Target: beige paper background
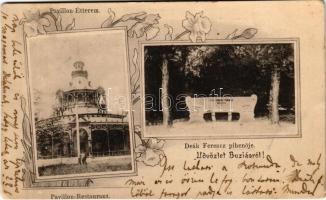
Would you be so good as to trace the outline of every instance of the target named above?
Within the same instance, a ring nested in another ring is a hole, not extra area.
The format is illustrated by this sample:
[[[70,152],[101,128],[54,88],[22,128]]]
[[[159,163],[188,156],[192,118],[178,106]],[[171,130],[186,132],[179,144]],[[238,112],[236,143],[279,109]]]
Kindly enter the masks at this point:
[[[12,196],[2,194],[9,198],[51,198],[51,194],[107,194],[112,198],[131,198],[132,191],[131,186],[125,183],[130,178],[139,181],[144,181],[146,185],[142,188],[151,189],[155,195],[150,198],[159,198],[163,188],[172,192],[183,192],[190,186],[190,192],[186,198],[196,198],[198,191],[207,189],[209,183],[185,185],[177,182],[186,174],[182,169],[184,162],[195,163],[194,158],[196,153],[196,149],[184,149],[184,143],[201,143],[205,142],[219,144],[229,144],[235,142],[241,143],[252,142],[256,148],[247,152],[264,151],[287,170],[283,172],[277,172],[273,169],[263,170],[253,170],[245,171],[236,167],[244,159],[230,159],[202,160],[202,165],[214,165],[214,170],[198,172],[191,177],[202,178],[209,181],[209,177],[213,171],[222,179],[226,173],[232,180],[231,195],[224,194],[220,197],[229,198],[251,198],[255,197],[262,198],[290,198],[299,197],[305,198],[313,196],[306,194],[288,194],[282,193],[282,183],[271,184],[278,192],[269,196],[259,195],[245,195],[241,193],[244,186],[242,179],[246,172],[251,176],[258,178],[262,175],[277,177],[285,181],[293,168],[290,159],[291,154],[300,162],[305,164],[308,159],[316,160],[321,153],[320,168],[317,172],[319,177],[325,174],[325,94],[324,41],[324,16],[323,5],[321,1],[267,1],[265,2],[240,2],[156,3],[103,3],[27,4],[2,4],[2,11],[12,17],[15,13],[21,19],[25,10],[32,8],[44,11],[54,8],[73,8],[77,7],[92,8],[99,8],[100,14],[62,14],[62,23],[67,24],[75,17],[76,29],[93,28],[100,28],[103,21],[108,17],[107,9],[112,8],[118,17],[124,14],[144,11],[148,13],[159,14],[161,18],[159,25],[161,32],[155,40],[164,40],[165,33],[164,24],[168,24],[174,27],[174,34],[184,31],[181,24],[187,10],[193,13],[204,11],[204,15],[210,18],[213,28],[207,36],[208,39],[223,39],[236,28],[240,30],[250,27],[258,28],[258,32],[255,38],[300,38],[300,68],[302,132],[302,138],[246,139],[192,140],[166,140],[163,149],[170,165],[174,165],[175,169],[165,173],[162,178],[173,179],[173,184],[158,185],[154,184],[155,179],[159,177],[163,168],[159,166],[150,167],[138,162],[138,175],[134,177],[106,178],[93,179],[93,184],[88,188],[44,188],[22,189],[22,183],[18,182],[19,193],[13,192]],[[18,111],[18,129],[2,130],[2,137],[8,136],[12,138],[14,131],[21,140],[22,134],[21,126],[22,116],[19,101],[11,100],[9,104],[3,104],[2,113],[11,112],[15,107]],[[7,95],[13,97],[15,92],[27,97],[26,79],[15,79]],[[3,155],[2,159],[22,158],[22,147],[19,143],[19,149],[10,151],[10,155]],[[22,26],[18,26],[15,33],[8,33],[8,38],[23,41]],[[135,113],[135,124],[140,124],[140,103],[134,105]],[[321,185],[316,190],[315,197],[325,196],[323,176]],[[130,53],[138,46],[139,40],[130,38],[129,43]],[[12,73],[12,65],[2,65],[2,70]],[[253,161],[261,164],[265,160],[247,160],[248,164]],[[4,170],[1,173],[12,175],[12,171]],[[141,186],[134,186],[134,191],[143,187]],[[19,57],[24,64],[24,54]],[[225,165],[228,171],[220,170]],[[219,151],[229,152],[227,148]],[[9,54],[8,56],[9,61],[13,59]],[[20,72],[24,74],[23,66]],[[301,185],[294,188],[299,190]]]

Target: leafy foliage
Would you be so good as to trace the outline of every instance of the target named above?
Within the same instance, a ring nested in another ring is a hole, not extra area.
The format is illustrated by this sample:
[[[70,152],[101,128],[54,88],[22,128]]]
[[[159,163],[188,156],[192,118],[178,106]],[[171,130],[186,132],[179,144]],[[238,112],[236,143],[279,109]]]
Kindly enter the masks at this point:
[[[36,128],[36,138],[38,150],[41,156],[46,156],[55,154],[56,153],[51,151],[53,150],[48,148],[54,145],[54,144],[58,144],[63,142],[63,139],[65,135],[64,131],[64,127],[61,124],[57,123],[54,124],[53,121],[46,121],[43,123],[39,123]]]
[[[255,112],[256,116],[267,116],[269,111],[267,106],[269,103],[269,98],[271,87],[271,75],[275,70],[280,72],[281,87],[280,96],[280,105],[288,110],[294,109],[294,76],[293,45],[289,43],[284,44],[245,44],[195,45],[153,46],[145,48],[145,93],[155,95],[154,104],[158,107],[158,89],[161,85],[161,73],[160,68],[162,60],[162,55],[166,55],[169,60],[169,73],[170,71],[169,92],[174,103],[177,102],[177,95],[182,94],[192,95],[195,93],[209,95],[213,89],[217,90],[223,87],[223,92],[235,96],[249,96],[254,93],[258,96],[258,101]],[[153,119],[151,123],[155,123],[162,117],[160,112],[149,112],[146,112],[146,119]],[[183,118],[187,118],[187,113],[182,111],[175,110],[176,105],[172,107],[173,119]]]
[[[109,17],[102,23],[101,27],[104,28],[108,28],[113,27],[117,24],[120,23],[124,23],[127,25],[128,29],[128,36],[131,37],[140,38],[144,36],[145,36],[146,40],[150,40],[155,38],[158,34],[160,30],[158,26],[160,17],[158,14],[148,14],[145,12],[129,13],[124,15],[117,19],[116,18],[115,20],[116,16],[115,12],[110,9],[108,9],[108,11]]]
[[[289,76],[293,76],[294,70],[294,59],[293,44],[267,44],[247,45],[238,45],[234,47],[234,56],[246,62],[252,60],[256,62],[256,66],[259,67],[262,73],[266,73],[270,70],[279,70],[286,73]]]

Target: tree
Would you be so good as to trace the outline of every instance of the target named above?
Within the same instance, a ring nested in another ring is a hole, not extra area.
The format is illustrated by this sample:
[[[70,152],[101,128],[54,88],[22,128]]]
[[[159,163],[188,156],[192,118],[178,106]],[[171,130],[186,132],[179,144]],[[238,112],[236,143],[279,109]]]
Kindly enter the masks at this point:
[[[169,66],[173,61],[174,66],[177,66],[179,71],[183,73],[187,76],[200,77],[200,71],[208,66],[206,61],[219,47],[193,45],[191,46],[170,46],[166,49],[166,53],[162,53],[162,65],[161,69],[162,73],[162,86],[161,84],[162,94],[161,98],[163,113],[163,125],[167,126],[172,123],[171,114],[171,103],[169,97],[169,80],[170,82],[169,75]]]
[[[169,97],[169,93],[168,89],[169,79],[168,60],[166,54],[163,54],[162,57],[162,64],[161,68],[162,74],[161,93],[161,98],[163,117],[163,124],[164,126],[168,126],[170,121],[170,111],[171,103]]]
[[[294,65],[293,44],[245,44],[243,45],[238,45],[234,46],[234,52],[235,56],[239,58],[243,62],[247,62],[252,59],[255,60],[256,65],[260,70],[262,74],[269,73],[271,77],[271,82],[268,108],[271,122],[273,124],[279,124],[279,110],[278,106],[279,104],[279,100],[280,80],[281,72],[289,76],[293,76],[294,72]]]
[[[54,148],[55,144],[62,143],[62,141],[64,137],[64,128],[60,121],[44,120],[46,121],[41,121],[36,124],[36,137],[37,147],[39,152],[38,156],[40,157],[45,156],[45,157],[50,156],[52,158],[57,155]]]
[[[34,113],[35,121],[39,121],[37,120],[39,119],[41,110],[40,111],[41,98],[42,94],[41,91],[38,90],[34,88],[33,91],[34,100],[33,98],[33,104],[35,108],[34,109]]]
[[[208,88],[201,90],[203,80],[207,80],[216,81],[220,84],[228,84],[228,89],[236,94],[241,94],[240,90],[260,91],[264,102],[263,106],[268,105],[267,108],[271,122],[275,124],[279,123],[279,103],[281,74],[293,79],[294,73],[293,48],[293,44],[286,43],[282,44],[245,44],[205,45],[192,45],[156,46],[146,47],[145,52],[146,72],[146,80],[152,80],[150,86],[145,86],[152,89],[146,93],[156,93],[154,88],[161,87],[160,103],[161,109],[165,107],[162,111],[164,125],[168,125],[172,123],[169,95],[182,91],[187,90],[188,84],[190,91],[195,91],[198,89],[206,93]],[[229,82],[234,79],[233,73],[251,72],[255,73],[254,80],[250,80],[246,81],[248,75],[244,74],[237,74],[235,78],[241,78],[238,83]],[[154,78],[151,74],[158,74],[158,77]],[[207,79],[214,74],[215,79]],[[182,75],[185,80],[178,79]],[[155,117],[153,113],[153,118],[160,119],[160,117]],[[249,84],[242,85],[244,82]],[[176,86],[177,90],[173,91],[174,89]],[[199,86],[196,90],[195,86]],[[170,82],[176,80],[176,82]]]
[[[182,71],[182,69],[185,64],[185,60],[187,53],[188,49],[186,47],[180,46],[167,46],[164,48],[162,48],[161,60],[161,71],[162,75],[161,92],[160,100],[161,104],[161,108],[163,116],[163,126],[168,126],[172,124],[171,113],[171,109],[172,103],[169,94],[169,90],[170,72],[169,67],[172,61],[173,62],[177,63],[177,65]]]

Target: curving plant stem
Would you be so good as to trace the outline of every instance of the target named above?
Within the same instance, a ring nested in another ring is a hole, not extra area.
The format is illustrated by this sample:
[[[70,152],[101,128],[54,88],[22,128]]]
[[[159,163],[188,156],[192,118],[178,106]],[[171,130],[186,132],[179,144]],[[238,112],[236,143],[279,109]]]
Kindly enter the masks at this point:
[[[122,21],[122,18],[121,18],[117,20],[113,22],[112,22],[111,26],[113,27],[114,26]]]
[[[185,31],[181,33],[174,38],[174,40],[178,40],[179,39],[185,35],[191,32],[189,30],[185,30]]]
[[[111,25],[112,27],[121,22],[123,22],[122,19],[122,17],[113,22],[112,23]],[[136,22],[133,26],[137,23],[140,23],[144,21],[145,20],[141,19],[135,17],[135,18],[129,20],[135,20]]]
[[[55,18],[55,15],[51,12],[47,12],[49,11],[43,13],[42,12],[41,17],[49,16],[53,19],[55,23],[54,22],[56,29],[57,31],[58,29],[56,22],[58,20],[56,16]]]
[[[149,139],[146,140],[142,138],[141,132],[139,131],[134,130],[134,133],[138,136],[141,141],[143,146],[146,147],[149,141]]]

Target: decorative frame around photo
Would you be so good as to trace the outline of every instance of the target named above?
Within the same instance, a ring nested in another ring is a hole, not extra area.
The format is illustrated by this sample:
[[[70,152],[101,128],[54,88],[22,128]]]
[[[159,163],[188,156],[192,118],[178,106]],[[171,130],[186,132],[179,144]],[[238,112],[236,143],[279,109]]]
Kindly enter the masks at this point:
[[[27,62],[26,66],[27,92],[28,93],[27,102],[25,98],[21,98],[21,106],[24,113],[23,125],[24,135],[24,141],[22,141],[25,149],[24,155],[25,159],[31,157],[25,165],[30,166],[25,169],[30,171],[29,175],[31,180],[31,186],[36,184],[44,187],[45,186],[52,181],[60,181],[62,185],[64,182],[69,183],[72,181],[76,182],[77,187],[83,186],[87,186],[91,183],[93,178],[100,178],[128,176],[132,176],[137,175],[137,171],[136,156],[134,152],[135,144],[135,140],[134,127],[131,98],[130,80],[129,76],[130,72],[129,63],[129,59],[128,40],[127,31],[126,27],[117,27],[113,28],[89,29],[75,30],[63,31],[47,32],[47,35],[62,34],[70,34],[87,33],[104,32],[108,33],[113,30],[122,31],[122,34],[124,34],[125,42],[126,46],[124,47],[126,59],[125,62],[124,71],[128,73],[122,75],[126,78],[127,92],[127,98],[129,111],[128,117],[130,148],[131,161],[132,169],[125,172],[125,171],[114,173],[103,172],[97,173],[73,174],[68,176],[64,175],[60,175],[48,177],[40,178],[38,172],[37,165],[35,124],[34,119],[33,105],[32,100],[33,96],[31,92],[31,66],[29,66],[28,50],[27,43],[28,37],[24,34],[24,43],[26,55],[25,58]],[[30,134],[29,139],[26,134]],[[31,152],[26,151],[28,148]]]
[[[275,134],[263,134],[264,130],[260,131],[263,133],[258,135],[244,134],[239,133],[239,130],[233,130],[231,131],[238,133],[233,135],[211,135],[213,134],[205,135],[191,135],[187,136],[181,135],[164,135],[150,134],[146,132],[145,99],[141,103],[141,117],[142,121],[141,128],[142,138],[150,138],[154,137],[162,139],[182,140],[187,139],[253,139],[276,138],[298,138],[302,137],[301,124],[301,110],[300,77],[300,47],[300,42],[299,38],[254,38],[249,40],[231,39],[212,40],[208,39],[204,42],[198,42],[180,41],[182,40],[174,41],[150,41],[140,42],[139,45],[141,61],[141,93],[142,97],[145,97],[145,75],[144,50],[146,46],[165,46],[172,45],[170,46],[187,45],[224,45],[228,44],[232,45],[241,44],[275,44],[290,43],[294,45],[294,79],[295,111],[295,121],[296,131],[295,133]]]

